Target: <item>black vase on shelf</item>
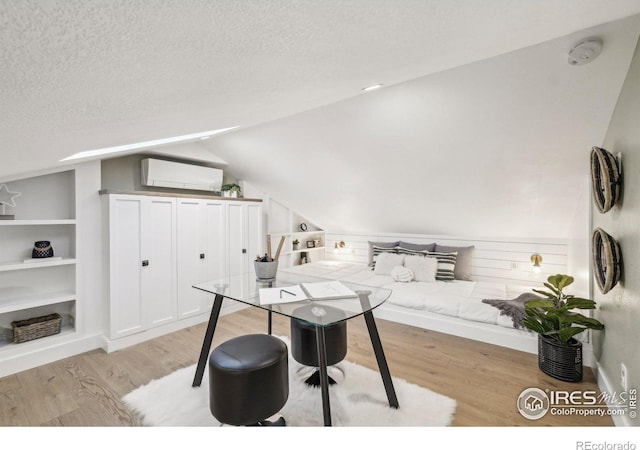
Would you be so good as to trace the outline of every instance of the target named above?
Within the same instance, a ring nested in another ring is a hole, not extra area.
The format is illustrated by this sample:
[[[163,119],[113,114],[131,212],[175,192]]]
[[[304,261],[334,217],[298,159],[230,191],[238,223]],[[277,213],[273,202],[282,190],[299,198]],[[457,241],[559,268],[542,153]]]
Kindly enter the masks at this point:
[[[51,245],[50,241],[37,241],[34,243],[34,247],[32,251],[32,258],[46,258],[53,257],[54,255],[53,249]]]

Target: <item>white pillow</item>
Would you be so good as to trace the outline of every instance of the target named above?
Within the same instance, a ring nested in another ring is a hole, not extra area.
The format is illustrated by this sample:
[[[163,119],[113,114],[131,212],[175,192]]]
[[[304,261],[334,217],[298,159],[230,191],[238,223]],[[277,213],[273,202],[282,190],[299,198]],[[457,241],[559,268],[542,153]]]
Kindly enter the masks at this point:
[[[392,269],[390,276],[395,280],[393,281],[402,282],[411,282],[414,278],[413,272],[409,269],[403,266],[397,266]]]
[[[404,266],[409,269],[414,273],[414,277],[416,281],[427,282],[436,282],[436,277],[438,265],[438,261],[436,258],[432,258],[416,255],[407,255],[405,257]]]
[[[374,274],[379,275],[391,275],[392,269],[396,266],[402,266],[404,261],[405,255],[402,255],[390,253],[380,253],[376,258],[375,263]]]

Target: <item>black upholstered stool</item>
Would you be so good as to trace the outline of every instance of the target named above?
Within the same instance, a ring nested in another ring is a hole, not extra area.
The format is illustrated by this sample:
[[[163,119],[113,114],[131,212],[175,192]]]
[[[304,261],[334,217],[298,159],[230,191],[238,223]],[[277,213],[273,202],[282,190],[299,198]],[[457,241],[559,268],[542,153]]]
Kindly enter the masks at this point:
[[[319,367],[316,331],[316,326],[304,320],[292,318],[290,323],[292,357],[299,363],[305,366]],[[345,358],[347,351],[347,320],[324,327],[327,366],[335,365]],[[317,314],[321,315],[321,321],[328,322],[344,318],[344,312],[336,308],[311,304],[297,309],[293,314],[297,317],[303,317],[308,316],[312,322],[319,320]],[[308,385],[320,386],[320,378],[319,371],[315,370],[305,381]],[[333,378],[329,377],[329,384],[336,384]]]
[[[265,334],[253,334],[233,338],[216,347],[209,358],[209,376],[210,410],[214,417],[223,424],[240,426],[247,425],[284,425],[284,419],[272,424],[266,420],[281,410],[287,401],[289,392],[288,369],[288,349],[283,341],[273,336]]]

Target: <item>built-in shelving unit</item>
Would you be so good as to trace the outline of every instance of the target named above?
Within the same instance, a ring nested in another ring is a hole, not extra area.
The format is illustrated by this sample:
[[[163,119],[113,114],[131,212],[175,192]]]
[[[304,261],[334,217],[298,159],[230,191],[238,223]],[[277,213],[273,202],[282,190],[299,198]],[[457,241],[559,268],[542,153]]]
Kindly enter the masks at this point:
[[[21,193],[15,199],[16,207],[7,207],[6,213],[14,215],[16,220],[0,220],[0,318],[0,362],[7,353],[38,350],[75,332],[76,301],[76,262],[75,171],[69,170],[5,183],[11,191]],[[12,322],[46,315],[56,312],[63,317],[61,333],[18,344],[12,342]],[[35,241],[50,241],[55,254],[53,258],[32,259],[31,254]]]
[[[324,259],[325,241],[325,232],[317,226],[295,212],[281,204],[271,199],[269,203],[269,225],[268,229],[271,240],[272,251],[274,254],[283,235],[285,239],[280,256],[280,263],[283,267],[287,267]],[[293,241],[297,239],[300,242],[298,248],[294,248]],[[306,224],[306,232],[301,229],[301,224]]]

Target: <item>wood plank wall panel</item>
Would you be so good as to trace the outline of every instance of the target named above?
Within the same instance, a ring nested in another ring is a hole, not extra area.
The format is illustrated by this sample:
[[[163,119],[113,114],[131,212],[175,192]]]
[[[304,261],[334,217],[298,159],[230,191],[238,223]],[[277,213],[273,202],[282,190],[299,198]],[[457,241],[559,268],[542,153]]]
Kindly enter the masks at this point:
[[[332,232],[327,232],[325,236],[326,244],[325,259],[361,263],[368,263],[369,241],[384,242],[401,240],[418,244],[427,244],[435,242],[441,245],[456,246],[474,246],[472,261],[472,279],[479,281],[489,281],[519,285],[540,285],[549,275],[567,272],[568,252],[568,242],[560,239],[525,239],[453,237],[452,236],[384,233],[371,234]],[[530,258],[533,253],[539,253],[543,258],[541,274],[533,273]],[[343,240],[346,245],[344,249],[335,249],[335,244]]]

